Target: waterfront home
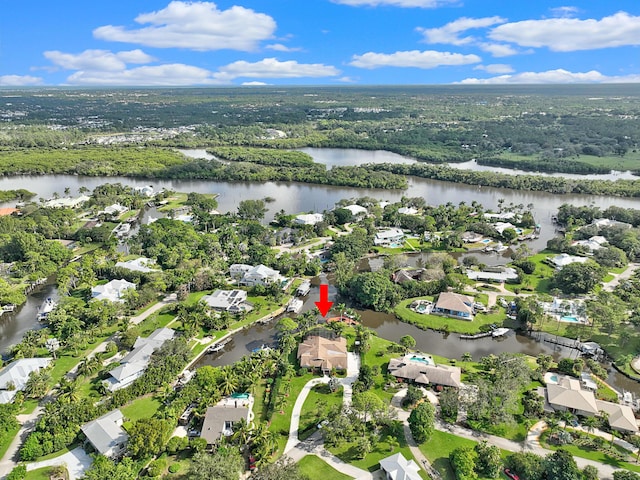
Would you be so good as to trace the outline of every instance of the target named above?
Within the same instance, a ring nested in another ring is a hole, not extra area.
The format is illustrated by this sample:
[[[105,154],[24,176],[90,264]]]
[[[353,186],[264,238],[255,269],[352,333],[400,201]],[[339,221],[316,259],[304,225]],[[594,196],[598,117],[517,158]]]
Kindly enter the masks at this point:
[[[313,335],[308,337],[298,346],[297,357],[301,367],[306,368],[318,369],[327,375],[332,369],[347,370],[347,350],[346,339],[342,337],[331,339],[317,335]]]
[[[239,282],[240,285],[245,285],[251,287],[258,285],[266,286],[275,283],[281,282],[285,279],[280,274],[280,272],[261,264],[254,267],[247,271]]]
[[[102,214],[106,216],[117,217],[128,211],[127,207],[117,203],[106,207],[102,211],[98,212],[98,215]]]
[[[201,300],[209,307],[217,311],[226,311],[232,313],[239,313],[243,311],[248,312],[252,310],[253,306],[247,300],[247,292],[243,290],[215,290],[212,294],[203,296]]]
[[[475,243],[479,242],[483,239],[483,235],[476,232],[468,231],[467,231],[462,234],[461,238],[464,243]]]
[[[447,365],[436,365],[431,356],[427,355],[409,353],[401,358],[390,359],[387,369],[389,374],[393,375],[397,380],[404,381],[410,381],[424,385],[445,386],[459,388],[461,385],[461,368]]]
[[[297,215],[294,219],[294,223],[300,225],[314,225],[323,221],[324,217],[322,213],[313,213],[309,214],[305,214]]]
[[[87,440],[99,454],[112,458],[120,458],[125,452],[125,448],[129,438],[127,432],[122,428],[124,417],[120,410],[116,409],[82,426],[81,429]]]
[[[135,343],[132,351],[120,360],[120,365],[109,372],[109,377],[104,382],[106,386],[111,392],[128,386],[143,374],[146,369],[154,351],[162,346],[164,342],[173,338],[175,334],[175,330],[168,328],[158,328],[147,338],[138,337]]]
[[[404,269],[400,269],[396,271],[392,274],[391,278],[393,282],[399,284],[412,281],[420,280],[422,276],[426,269],[410,269],[406,268]]]
[[[391,228],[376,232],[374,239],[374,245],[379,246],[387,246],[396,244],[401,244],[404,242],[405,236],[404,232],[397,228]]]
[[[583,257],[570,255],[566,253],[563,253],[549,258],[548,260],[552,266],[558,270],[561,270],[565,266],[574,263],[583,263],[589,260],[585,257]]]
[[[384,472],[386,480],[420,480],[421,478],[419,473],[420,467],[412,460],[408,460],[399,452],[386,458],[385,458],[380,461],[380,469]]]
[[[595,219],[587,226],[595,226],[599,228],[619,227],[627,229],[632,228],[633,225],[628,223],[614,220],[605,218],[601,218]]]
[[[10,403],[18,392],[24,389],[29,378],[32,372],[37,372],[41,369],[49,366],[51,362],[52,358],[23,358],[12,362],[0,371],[0,404]]]
[[[572,243],[572,246],[580,246],[585,248],[591,252],[598,250],[604,247],[608,242],[606,238],[602,236],[593,236],[586,240],[579,240]]]
[[[107,300],[113,302],[124,302],[125,292],[130,289],[136,290],[136,284],[123,279],[118,280],[113,280],[105,284],[96,286],[91,289],[92,298],[99,300]]]
[[[442,292],[439,296],[432,310],[433,314],[468,320],[473,320],[474,309],[473,308],[474,302],[473,298],[452,292]]]
[[[54,208],[75,208],[86,202],[90,200],[90,196],[82,195],[75,198],[61,198],[48,200],[44,204],[45,207]]]
[[[553,411],[568,411],[586,417],[599,415],[601,411],[607,412],[609,425],[613,429],[628,433],[634,433],[639,431],[637,423],[632,408],[626,405],[597,400],[592,390],[583,389],[583,383],[579,380],[572,377],[546,374],[545,379],[547,385],[544,394],[546,401],[545,409]]]
[[[234,425],[243,420],[248,423],[252,421],[253,416],[252,412],[253,398],[250,394],[235,394],[223,399],[214,406],[207,408],[201,432],[200,437],[205,439],[208,445],[212,445],[217,444],[220,440],[233,434],[234,430]]]
[[[416,215],[418,214],[418,210],[416,208],[410,207],[402,207],[398,209],[398,214],[407,215]]]
[[[483,271],[479,271],[468,269],[466,273],[469,279],[477,281],[488,282],[497,282],[501,283],[510,282],[517,282],[519,278],[517,271],[515,269],[507,267],[502,267],[499,269],[487,269]]]
[[[341,208],[343,208],[350,211],[352,213],[353,217],[357,218],[366,216],[368,214],[368,210],[366,208],[359,205],[352,204],[344,207]]]
[[[513,220],[518,221],[518,219],[515,212],[502,212],[500,213],[484,213],[484,218],[490,221],[508,221]]]
[[[126,261],[120,261],[115,264],[115,268],[123,268],[131,271],[135,271],[143,273],[148,273],[153,272],[159,270],[150,267],[155,264],[154,260],[144,257],[140,257],[138,258]]]

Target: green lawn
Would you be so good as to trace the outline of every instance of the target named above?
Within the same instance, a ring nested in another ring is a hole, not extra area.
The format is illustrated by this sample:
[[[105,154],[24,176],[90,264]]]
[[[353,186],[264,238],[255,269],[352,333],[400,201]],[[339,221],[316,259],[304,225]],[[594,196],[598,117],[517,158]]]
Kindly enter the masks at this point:
[[[522,282],[518,284],[505,284],[506,290],[517,292],[522,291],[548,294],[551,288],[551,278],[554,272],[554,268],[545,263],[546,259],[556,255],[557,253],[546,250],[527,258],[535,263],[536,267],[533,273],[523,275]]]
[[[634,170],[638,168],[638,162],[640,159],[640,153],[631,151],[628,151],[623,157],[619,156],[602,156],[602,157],[587,155],[582,155],[568,158],[568,160],[574,161],[596,166],[603,166],[615,170],[623,171],[628,170]],[[532,156],[513,154],[515,153],[507,152],[497,155],[497,157],[507,159],[511,161],[529,160],[536,160],[538,155],[530,155]]]
[[[343,390],[341,386],[336,392],[331,392],[327,384],[318,384],[310,392],[302,407],[299,426],[299,438],[303,440],[316,431],[318,423],[327,418],[327,414],[334,406],[342,404]],[[319,405],[323,407],[318,411]]]
[[[139,398],[125,406],[120,408],[124,416],[131,421],[134,421],[143,418],[149,418],[153,416],[159,408],[162,402],[151,396],[147,396],[145,397]]]
[[[275,410],[272,417],[269,429],[279,435],[278,440],[278,455],[281,454],[288,439],[293,407],[297,398],[305,384],[314,377],[311,373],[299,377],[295,375],[291,380],[291,384],[288,397],[284,397],[284,403],[280,410]],[[281,389],[284,390],[284,384]]]
[[[414,312],[408,308],[409,304],[418,299],[428,299],[428,297],[420,297],[405,300],[399,303],[393,311],[399,319],[407,323],[413,324],[422,329],[430,329],[460,333],[465,334],[474,334],[481,331],[480,326],[493,324],[502,325],[506,319],[506,315],[502,312],[496,313],[482,313],[475,315],[473,320],[464,320]]]
[[[302,474],[306,474],[310,480],[350,480],[352,477],[341,473],[319,458],[315,455],[307,455],[298,462],[299,469]]]
[[[379,438],[384,439],[388,435],[394,436],[399,441],[399,446],[391,450],[389,443],[383,440],[378,441],[373,447],[371,452],[363,459],[360,459],[355,447],[355,443],[347,442],[337,447],[328,448],[329,451],[344,461],[364,470],[371,472],[379,469],[379,461],[395,453],[401,452],[406,459],[414,459],[404,437],[401,421],[395,421],[392,427],[384,427]]]
[[[55,467],[43,467],[35,470],[30,470],[24,478],[24,480],[49,480],[51,474]]]
[[[550,444],[545,441],[548,435],[548,431],[545,431],[541,437],[540,440],[542,446],[551,450],[556,450],[559,448],[566,450],[574,456],[593,460],[605,464],[613,466],[618,469],[624,469],[636,472],[640,472],[640,465],[632,463],[621,461],[603,452],[587,447],[572,445],[564,445],[560,447]],[[623,455],[627,455],[630,453],[614,445],[614,448]]]
[[[432,465],[441,475],[444,480],[456,480],[456,477],[450,465],[449,458],[449,454],[458,447],[476,446],[477,442],[436,430],[428,441],[419,446],[421,452],[425,455]],[[501,450],[503,458],[511,452]],[[478,480],[488,480],[480,476]]]

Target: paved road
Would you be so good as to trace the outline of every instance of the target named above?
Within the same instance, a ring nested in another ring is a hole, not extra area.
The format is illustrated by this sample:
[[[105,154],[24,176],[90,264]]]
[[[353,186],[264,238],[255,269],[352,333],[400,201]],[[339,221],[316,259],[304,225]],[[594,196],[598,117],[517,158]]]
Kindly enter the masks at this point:
[[[93,461],[93,459],[86,453],[82,447],[78,447],[73,450],[66,453],[58,457],[50,459],[44,461],[28,463],[26,466],[28,471],[34,470],[45,467],[49,467],[63,465],[66,467],[69,474],[68,480],[77,480],[83,477],[85,470],[89,468]]]
[[[608,282],[603,283],[603,289],[607,291],[613,291],[616,286],[623,281],[629,279],[633,274],[640,266],[640,264],[636,263],[631,263],[626,270],[619,274],[614,274],[614,278]]]

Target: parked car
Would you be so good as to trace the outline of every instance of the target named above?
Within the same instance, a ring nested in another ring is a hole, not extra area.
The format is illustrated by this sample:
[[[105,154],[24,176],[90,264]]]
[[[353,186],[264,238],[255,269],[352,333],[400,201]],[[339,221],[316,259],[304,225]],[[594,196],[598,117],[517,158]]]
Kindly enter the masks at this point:
[[[509,478],[513,480],[520,480],[518,475],[514,473],[509,469],[507,468],[504,469],[504,474]]]

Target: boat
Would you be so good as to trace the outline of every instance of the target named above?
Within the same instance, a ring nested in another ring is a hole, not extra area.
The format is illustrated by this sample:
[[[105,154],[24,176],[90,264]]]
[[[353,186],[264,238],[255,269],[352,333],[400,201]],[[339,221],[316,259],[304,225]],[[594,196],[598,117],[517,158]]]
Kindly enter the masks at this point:
[[[508,328],[496,328],[498,329],[494,329],[491,333],[492,337],[499,337],[503,336],[509,332],[511,330]]]
[[[296,293],[296,295],[301,296],[306,296],[309,292],[311,288],[311,285],[310,281],[306,280],[297,288]]]
[[[288,303],[286,311],[288,312],[292,312],[297,313],[300,311],[302,307],[304,302],[300,299],[294,298]]]
[[[208,347],[207,352],[209,354],[218,352],[222,350],[230,340],[228,339],[221,342],[217,343],[216,343]]]
[[[37,316],[37,321],[44,321],[47,317],[50,312],[57,306],[57,302],[56,302],[49,296],[43,303],[39,309]]]
[[[251,350],[252,353],[256,353],[262,351],[270,351],[271,349],[272,348],[265,344],[263,344],[259,347],[255,348]]]

